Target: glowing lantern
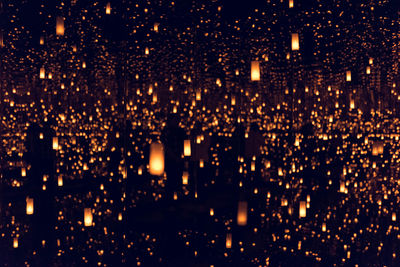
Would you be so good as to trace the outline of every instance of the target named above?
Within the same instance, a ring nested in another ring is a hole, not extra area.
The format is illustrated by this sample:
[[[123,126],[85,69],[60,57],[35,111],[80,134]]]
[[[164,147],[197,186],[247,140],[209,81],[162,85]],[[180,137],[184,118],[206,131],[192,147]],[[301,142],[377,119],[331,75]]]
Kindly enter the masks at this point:
[[[372,65],[373,63],[373,58],[369,58],[369,64]]]
[[[118,221],[122,221],[122,213],[119,213],[118,216]]]
[[[182,183],[183,185],[187,185],[188,183],[189,173],[186,171],[184,171],[182,177]]]
[[[350,109],[354,109],[355,107],[355,103],[353,99],[351,99],[350,102]]]
[[[32,198],[27,197],[26,200],[26,214],[28,215],[32,215],[34,212],[34,199]]]
[[[18,248],[18,237],[14,237],[13,242],[13,248]]]
[[[384,148],[383,146],[383,142],[380,142],[378,141],[373,143],[372,154],[374,156],[376,156],[383,153]]]
[[[190,140],[184,140],[184,156],[191,156],[191,147]]]
[[[322,223],[322,231],[325,232],[326,232],[326,223],[324,223],[326,222]]]
[[[306,202],[304,201],[300,201],[299,213],[299,217],[302,218],[306,217]]]
[[[251,171],[255,171],[255,163],[253,160],[251,163]]]
[[[228,233],[226,237],[226,248],[230,249],[232,246],[232,234],[230,233]]]
[[[210,216],[214,216],[214,209],[212,208],[210,208]]]
[[[88,227],[92,226],[93,218],[93,216],[91,208],[85,208],[84,211],[84,224],[87,228]]]
[[[201,100],[201,90],[197,90],[196,93],[196,100],[199,101]]]
[[[260,81],[260,66],[258,61],[252,61],[251,64],[251,81]]]
[[[146,47],[145,50],[145,55],[149,55],[149,48]]]
[[[247,223],[247,202],[243,201],[240,201],[238,205],[237,220],[238,225],[243,226],[245,226]]]
[[[156,22],[156,24],[155,22],[153,28],[155,32],[158,32],[159,28],[157,27],[159,27],[159,23]]]
[[[299,37],[298,33],[292,33],[291,38],[291,43],[292,51],[296,51],[299,50]]]
[[[56,20],[56,34],[59,35],[64,35],[64,18],[62,17],[57,17]]]
[[[58,186],[61,187],[63,186],[63,179],[61,175],[58,177]]]
[[[0,48],[4,47],[3,34],[0,30]]]
[[[366,68],[366,74],[370,74],[371,72],[371,68],[372,67],[368,66]]]
[[[106,13],[107,15],[111,14],[111,5],[109,1],[106,6]]]
[[[59,137],[53,137],[52,142],[52,146],[53,150],[57,150],[59,149],[58,138]]]
[[[200,159],[199,163],[199,167],[202,168],[204,168],[204,160],[202,159]]]
[[[44,45],[44,38],[42,37],[40,37],[40,45]]]
[[[231,99],[231,105],[234,106],[236,105],[236,100],[235,96],[232,96]]]
[[[293,8],[294,6],[294,1],[293,0],[289,0],[289,8]]]
[[[346,81],[350,82],[351,80],[351,71],[346,71]]]
[[[164,172],[164,148],[162,144],[160,143],[152,143],[150,149],[150,156],[149,163],[150,167],[149,171],[151,175],[161,176]]]
[[[345,183],[344,181],[340,181],[340,187],[339,192],[341,193],[345,193],[346,192]]]
[[[396,221],[396,214],[394,211],[392,214],[392,221]]]
[[[24,177],[26,176],[26,168],[21,168],[21,176]]]
[[[39,75],[40,79],[45,79],[45,68],[40,68],[40,77]]]

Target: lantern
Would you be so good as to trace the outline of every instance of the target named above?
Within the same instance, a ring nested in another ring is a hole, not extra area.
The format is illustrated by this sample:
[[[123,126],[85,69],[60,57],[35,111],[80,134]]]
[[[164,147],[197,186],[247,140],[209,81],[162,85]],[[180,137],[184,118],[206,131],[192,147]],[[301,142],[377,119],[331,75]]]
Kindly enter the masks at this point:
[[[161,176],[164,172],[164,148],[162,144],[160,143],[152,143],[150,149],[150,157],[149,161],[150,169],[149,171],[151,175]]]
[[[341,193],[345,193],[346,192],[345,188],[346,190],[345,186],[345,182],[344,181],[340,181],[340,187],[339,192]]]
[[[322,232],[326,232],[326,223],[324,223],[326,222],[322,223]]]
[[[372,67],[368,66],[366,68],[366,74],[370,74],[371,72],[371,68]]]
[[[93,218],[92,212],[91,208],[85,208],[84,211],[84,225],[87,227],[92,226]]]
[[[26,200],[26,214],[28,215],[32,215],[34,212],[34,199],[32,198],[27,197]]]
[[[289,0],[289,8],[293,8],[294,6],[294,1],[293,0]]]
[[[14,237],[13,242],[13,248],[18,248],[18,237]]]
[[[210,208],[210,216],[214,216],[214,209],[212,208]]]
[[[202,159],[200,159],[199,163],[199,167],[202,168],[204,168],[204,160]]]
[[[0,48],[4,47],[3,33],[0,31]]]
[[[306,202],[304,201],[300,201],[299,213],[299,217],[302,218],[306,217]]]
[[[111,6],[109,1],[106,6],[106,13],[107,15],[111,14]]]
[[[191,147],[190,140],[184,140],[184,156],[191,156]]]
[[[57,150],[59,149],[58,138],[59,137],[53,137],[52,142],[52,146],[53,150]]]
[[[384,148],[383,146],[383,142],[377,141],[373,143],[372,151],[372,155],[375,156],[376,156],[383,153]]]
[[[373,63],[373,58],[369,58],[369,64],[372,65]]]
[[[155,22],[157,23],[154,23],[153,30],[156,32],[158,32],[159,28],[159,23]]]
[[[26,176],[26,168],[21,168],[21,176],[24,177]]]
[[[260,66],[258,61],[252,61],[251,64],[251,81],[260,81]]]
[[[245,226],[247,223],[247,202],[243,201],[240,201],[238,205],[237,220],[238,225],[243,226]]]
[[[228,233],[226,237],[226,248],[230,249],[232,246],[232,234],[230,233]]]
[[[346,80],[347,82],[351,82],[351,71],[346,71]]]
[[[146,47],[145,50],[145,55],[149,55],[149,48]]]
[[[62,17],[57,17],[56,20],[56,34],[59,35],[64,35],[64,18]]]
[[[118,221],[122,221],[122,214],[121,211],[118,215]]]
[[[234,106],[236,105],[236,100],[235,96],[232,96],[231,99],[231,105]]]
[[[392,214],[392,221],[396,221],[396,214],[394,211]]]
[[[350,109],[354,109],[355,107],[355,103],[353,99],[351,99],[350,102]]]
[[[251,163],[251,171],[253,171],[254,173],[255,169],[255,163],[253,160]]]
[[[187,185],[188,183],[189,173],[186,171],[184,171],[182,177],[182,183],[183,185]]]
[[[45,79],[45,68],[40,68],[40,79]]]
[[[196,99],[197,101],[201,101],[201,90],[197,90],[196,93]]]
[[[291,37],[291,41],[292,51],[296,51],[299,50],[299,37],[298,33],[292,33]]]
[[[58,186],[61,187],[63,186],[63,179],[61,175],[58,177]]]

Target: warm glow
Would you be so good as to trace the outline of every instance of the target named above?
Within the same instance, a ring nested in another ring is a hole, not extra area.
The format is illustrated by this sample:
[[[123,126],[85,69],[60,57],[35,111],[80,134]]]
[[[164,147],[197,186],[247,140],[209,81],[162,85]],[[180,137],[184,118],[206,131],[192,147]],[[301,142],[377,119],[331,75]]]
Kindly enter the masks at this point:
[[[258,61],[252,61],[251,64],[251,81],[260,81],[260,65]]]
[[[56,34],[58,35],[62,35],[60,36],[64,35],[64,18],[62,17],[57,17],[56,22]]]
[[[26,214],[28,215],[32,215],[34,212],[34,199],[32,198],[27,197],[26,200]]]
[[[351,71],[346,71],[346,81],[349,82],[350,82],[352,78],[351,75]]]
[[[84,225],[87,227],[92,226],[93,220],[93,216],[91,208],[85,208],[84,211]]]
[[[304,201],[300,201],[299,212],[299,217],[302,218],[306,217],[306,202]]]
[[[292,33],[291,38],[292,36],[291,46],[293,51],[295,51],[299,50],[299,34],[297,33]]]
[[[184,156],[188,157],[191,156],[191,145],[190,140],[184,140]]]
[[[164,171],[164,148],[162,144],[160,143],[152,143],[150,149],[150,156],[149,163],[150,167],[149,171],[151,175],[159,176],[163,175]]]
[[[247,202],[243,201],[240,201],[238,205],[237,220],[237,224],[241,226],[245,226],[247,223]]]
[[[182,183],[183,185],[187,185],[188,183],[189,173],[186,171],[184,171],[182,177]]]
[[[106,6],[106,13],[107,15],[111,14],[111,5],[109,1]]]

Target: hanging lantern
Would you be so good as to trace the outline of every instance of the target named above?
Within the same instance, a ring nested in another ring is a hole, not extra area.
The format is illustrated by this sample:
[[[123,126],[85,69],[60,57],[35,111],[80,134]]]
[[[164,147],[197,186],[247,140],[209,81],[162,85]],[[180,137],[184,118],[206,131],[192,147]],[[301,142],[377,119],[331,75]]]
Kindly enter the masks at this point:
[[[145,55],[149,55],[149,48],[146,47],[145,50]]]
[[[4,43],[3,34],[0,30],[0,48],[4,47]]]
[[[236,105],[236,98],[237,97],[233,96],[231,98],[231,105],[234,106]]]
[[[251,163],[251,171],[253,171],[254,173],[255,169],[255,163],[253,160]]]
[[[372,67],[368,66],[366,68],[366,74],[368,74],[368,76],[371,72],[371,68]]]
[[[111,5],[109,1],[106,6],[106,14],[109,15],[111,14]]]
[[[260,81],[260,66],[258,61],[252,61],[251,64],[251,81]]]
[[[392,221],[396,221],[397,217],[396,219],[396,214],[394,211],[392,214]]]
[[[59,149],[58,138],[59,137],[53,137],[52,142],[52,146],[53,150],[57,150]]]
[[[154,23],[153,30],[156,32],[158,32],[159,28],[159,23],[155,22],[157,23]]]
[[[230,233],[228,233],[226,237],[226,248],[228,249],[232,248],[232,234]]]
[[[44,37],[42,37],[44,36],[40,37],[40,45],[44,45]]]
[[[299,37],[298,33],[292,33],[291,38],[292,36],[291,41],[291,43],[292,51],[296,51],[299,50]]]
[[[58,186],[61,187],[63,186],[63,179],[61,175],[59,176],[58,177]]]
[[[13,248],[18,248],[18,237],[14,237],[13,242]]]
[[[28,215],[32,215],[34,212],[34,199],[32,198],[26,197],[26,214]]]
[[[56,34],[59,35],[64,35],[64,18],[62,17],[57,17],[56,20]]]
[[[300,201],[299,213],[299,217],[302,218],[306,217],[306,202],[304,201]]]
[[[238,205],[237,220],[238,225],[243,226],[245,226],[247,223],[247,202],[243,201],[240,201]]]
[[[150,149],[150,155],[149,164],[150,166],[149,171],[151,175],[161,176],[164,172],[164,148],[162,144],[160,143],[152,143]]]
[[[40,79],[45,79],[45,68],[40,68]]]
[[[196,91],[196,101],[201,101],[201,90],[199,89],[197,90]]]
[[[191,156],[191,147],[190,140],[184,140],[184,156],[188,157]]]
[[[379,141],[375,141],[373,144],[372,151],[372,155],[374,156],[378,156],[379,154],[383,154],[384,147],[383,146],[383,142]]]
[[[346,71],[346,81],[349,82],[351,81],[351,71]]]
[[[84,208],[84,224],[87,228],[88,227],[92,226],[93,220],[93,216],[91,208]]]
[[[183,185],[187,185],[188,183],[189,173],[186,171],[184,171],[182,177],[182,183]]]
[[[344,181],[340,181],[340,187],[339,192],[341,193],[345,193],[346,192],[345,183]]]
[[[293,0],[289,0],[289,8],[293,8],[294,6],[294,1]]]
[[[369,58],[369,64],[372,65],[373,63],[373,58]]]
[[[26,176],[26,168],[21,168],[21,176],[24,177]]]
[[[326,223],[324,223],[326,222],[322,223],[322,232],[326,232]]]
[[[350,108],[351,110],[355,108],[355,102],[352,98],[350,101]]]

